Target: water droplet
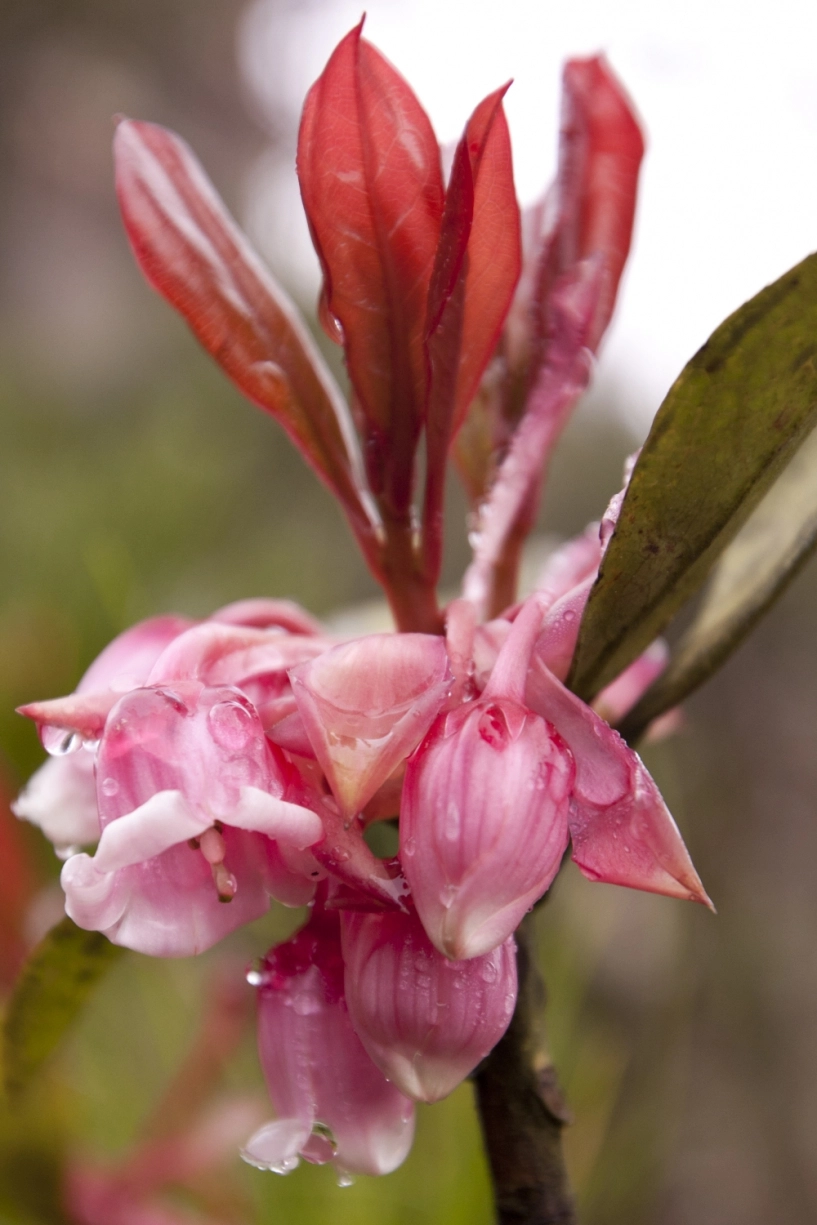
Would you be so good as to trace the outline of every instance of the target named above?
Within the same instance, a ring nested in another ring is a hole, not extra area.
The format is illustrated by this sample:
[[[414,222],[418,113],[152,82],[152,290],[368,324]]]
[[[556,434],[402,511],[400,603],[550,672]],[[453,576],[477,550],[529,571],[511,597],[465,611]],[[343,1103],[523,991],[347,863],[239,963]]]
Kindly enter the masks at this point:
[[[263,972],[256,968],[250,968],[246,973],[245,977],[248,984],[253,987],[258,987],[262,986],[265,980],[265,976]]]
[[[576,619],[576,612],[572,609],[566,609],[563,614],[563,620],[567,623],[573,623]]]
[[[403,855],[410,858],[414,856],[416,852],[416,841],[414,837],[408,837],[405,841],[402,847],[402,851]]]
[[[460,810],[456,802],[452,800],[449,803],[446,812],[443,829],[444,835],[448,841],[454,841],[459,837],[461,826]]]
[[[252,712],[239,702],[232,700],[216,703],[210,710],[208,716],[209,730],[215,742],[229,752],[239,752],[246,747],[254,732],[254,722]]]
[[[271,1165],[267,1168],[272,1172],[284,1175],[288,1174],[298,1166],[299,1162],[297,1155],[283,1159],[280,1163]]]
[[[184,714],[189,713],[187,705],[178,693],[170,689],[162,688],[155,689],[157,695],[165,700],[178,712]]]
[[[449,884],[442,888],[440,895],[440,901],[445,909],[449,909],[455,900],[457,893],[457,885]]]
[[[318,313],[320,324],[331,341],[338,344],[344,344],[344,331],[339,319],[331,311],[327,301],[325,287],[321,293],[318,308]]]
[[[44,748],[51,756],[64,756],[79,750],[82,744],[81,737],[74,732],[58,727],[43,727],[41,737]]]
[[[104,795],[108,797],[113,797],[119,792],[119,783],[114,777],[106,777],[101,784],[101,790]]]
[[[338,1168],[337,1175],[337,1185],[341,1188],[345,1188],[354,1185],[355,1179],[349,1172]]]
[[[338,851],[335,857],[338,863],[344,863],[348,861],[351,857],[351,852],[347,850],[343,849]]]
[[[496,982],[498,977],[498,970],[495,963],[492,959],[485,962],[481,971],[481,977],[483,981],[490,984]]]

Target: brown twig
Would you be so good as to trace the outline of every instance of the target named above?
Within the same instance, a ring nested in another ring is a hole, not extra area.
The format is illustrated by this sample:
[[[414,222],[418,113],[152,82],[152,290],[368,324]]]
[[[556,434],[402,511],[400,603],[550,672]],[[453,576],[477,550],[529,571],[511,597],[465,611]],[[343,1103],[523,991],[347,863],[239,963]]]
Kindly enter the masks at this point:
[[[527,917],[516,934],[519,987],[517,1006],[507,1033],[475,1072],[478,1108],[492,1176],[498,1225],[574,1225],[577,1218],[564,1164],[561,1140],[562,1127],[570,1121],[545,1044],[543,1022],[545,988],[534,959],[532,917]]]

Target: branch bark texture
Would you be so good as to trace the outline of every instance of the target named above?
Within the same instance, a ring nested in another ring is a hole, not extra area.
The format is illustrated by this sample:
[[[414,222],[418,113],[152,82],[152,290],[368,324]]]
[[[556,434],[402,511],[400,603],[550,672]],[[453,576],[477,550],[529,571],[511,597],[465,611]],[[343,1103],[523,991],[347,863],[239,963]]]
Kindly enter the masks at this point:
[[[516,935],[519,989],[517,1006],[508,1031],[475,1073],[478,1108],[492,1177],[498,1225],[575,1225],[576,1214],[563,1159],[561,1132],[569,1118],[545,1044],[543,1020],[546,992],[533,955],[533,915],[526,917]]]

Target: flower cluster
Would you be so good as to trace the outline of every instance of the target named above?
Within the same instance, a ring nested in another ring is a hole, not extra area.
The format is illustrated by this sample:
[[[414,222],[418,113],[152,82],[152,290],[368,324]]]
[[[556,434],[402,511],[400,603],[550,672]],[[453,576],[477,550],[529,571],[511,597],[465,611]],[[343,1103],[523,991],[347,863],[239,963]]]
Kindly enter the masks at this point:
[[[554,192],[520,224],[500,89],[477,107],[456,150],[447,186],[431,126],[405,81],[355,30],[342,41],[306,101],[297,162],[305,206],[324,273],[322,322],[344,347],[354,402],[350,413],[289,304],[238,233],[187,147],[164,129],[127,120],[117,129],[117,183],[128,233],[141,266],[245,393],[279,419],[342,504],[370,566],[388,593],[399,631],[342,641],[286,600],[258,599],[232,604],[199,623],[177,617],[155,617],[121,634],[93,664],[71,696],[24,706],[52,755],[17,801],[17,814],[40,825],[65,858],[61,879],[70,918],[126,947],[165,958],[200,953],[277,902],[311,908],[305,927],[266,955],[257,972],[260,1054],[276,1116],[245,1145],[246,1160],[284,1173],[302,1158],[350,1172],[387,1173],[403,1161],[412,1141],[414,1100],[435,1101],[452,1091],[503,1036],[513,1012],[517,990],[514,933],[523,916],[550,887],[568,847],[586,877],[707,902],[682,840],[646,768],[609,725],[629,708],[664,665],[655,645],[588,707],[565,687],[583,610],[618,513],[619,494],[601,522],[551,556],[531,596],[515,604],[518,549],[534,513],[540,477],[611,313],[630,239],[641,138],[626,98],[601,59],[568,64],[559,174]],[[443,477],[452,451],[475,503],[474,558],[459,600],[437,609]],[[363,837],[368,823],[399,821],[399,856],[381,860]],[[426,477],[418,531],[413,504],[417,446],[426,443]]]

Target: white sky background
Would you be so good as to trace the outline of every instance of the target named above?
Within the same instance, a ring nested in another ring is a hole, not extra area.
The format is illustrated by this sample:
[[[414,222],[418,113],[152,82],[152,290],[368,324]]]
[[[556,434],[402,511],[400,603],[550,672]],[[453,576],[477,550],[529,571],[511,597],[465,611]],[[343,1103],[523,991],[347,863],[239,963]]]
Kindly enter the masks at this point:
[[[817,0],[467,0],[368,0],[365,34],[408,79],[431,118],[441,142],[457,139],[471,110],[484,95],[513,76],[506,104],[513,140],[516,180],[521,203],[532,201],[548,183],[555,169],[560,68],[565,57],[604,51],[631,95],[642,118],[648,141],[634,242],[615,317],[601,354],[597,382],[614,381],[634,429],[641,435],[680,368],[728,313],[817,247]],[[295,0],[288,10],[257,0],[242,27],[239,52],[258,106],[283,104],[290,117],[293,149],[301,101],[339,39],[360,19],[363,0]],[[248,189],[248,227],[283,280],[308,298],[317,293],[319,275],[302,217],[292,161],[262,162]]]

